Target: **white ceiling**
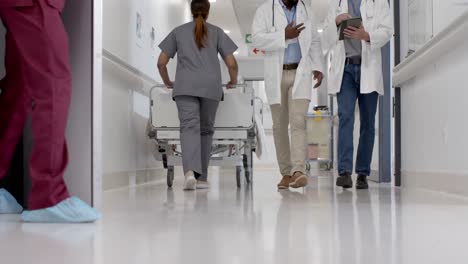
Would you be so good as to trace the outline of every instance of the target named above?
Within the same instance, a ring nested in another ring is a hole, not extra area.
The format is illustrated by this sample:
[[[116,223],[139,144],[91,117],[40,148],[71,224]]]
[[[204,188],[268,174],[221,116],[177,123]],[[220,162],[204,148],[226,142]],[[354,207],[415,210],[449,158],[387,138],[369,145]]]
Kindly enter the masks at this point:
[[[234,12],[235,12],[238,18],[241,31],[244,35],[251,32],[251,27],[256,10],[265,0],[232,0],[234,8]]]
[[[215,25],[220,27],[225,30],[230,30],[229,36],[239,45],[244,43],[244,38],[241,32],[238,21],[236,15],[234,11],[233,5],[231,0],[218,0],[211,4],[211,8],[209,17],[208,22]]]

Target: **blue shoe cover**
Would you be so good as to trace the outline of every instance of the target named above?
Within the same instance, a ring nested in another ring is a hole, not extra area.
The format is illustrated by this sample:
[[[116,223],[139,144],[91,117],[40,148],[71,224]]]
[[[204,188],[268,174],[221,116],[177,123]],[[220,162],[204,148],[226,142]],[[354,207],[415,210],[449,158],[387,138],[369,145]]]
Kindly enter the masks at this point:
[[[20,214],[23,210],[23,208],[9,192],[4,189],[0,189],[0,214]]]
[[[67,199],[52,207],[36,210],[28,211],[24,211],[21,216],[21,217],[24,222],[39,223],[89,223],[97,221],[100,217],[99,212],[75,196]]]

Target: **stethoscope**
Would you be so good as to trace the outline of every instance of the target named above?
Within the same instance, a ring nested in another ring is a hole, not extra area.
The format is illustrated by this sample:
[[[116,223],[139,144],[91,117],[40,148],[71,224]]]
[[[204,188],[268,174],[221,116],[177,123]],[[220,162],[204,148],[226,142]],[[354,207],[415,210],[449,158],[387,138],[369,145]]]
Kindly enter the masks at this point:
[[[275,28],[275,1],[279,1],[277,0],[273,0],[272,3],[272,15],[273,13],[272,22],[272,28]],[[301,0],[302,5],[303,5],[306,12],[306,16],[309,17],[307,9],[305,4],[303,0]]]

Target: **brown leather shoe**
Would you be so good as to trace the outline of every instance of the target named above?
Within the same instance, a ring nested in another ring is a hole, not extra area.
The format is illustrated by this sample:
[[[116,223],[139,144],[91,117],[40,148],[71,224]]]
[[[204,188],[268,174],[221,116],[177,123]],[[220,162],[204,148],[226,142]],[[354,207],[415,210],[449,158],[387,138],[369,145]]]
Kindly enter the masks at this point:
[[[308,184],[308,177],[301,172],[295,172],[293,176],[291,178],[289,186],[292,188],[299,188],[306,187]]]
[[[283,176],[282,180],[280,182],[277,186],[278,186],[278,189],[288,189],[290,184],[291,176]]]

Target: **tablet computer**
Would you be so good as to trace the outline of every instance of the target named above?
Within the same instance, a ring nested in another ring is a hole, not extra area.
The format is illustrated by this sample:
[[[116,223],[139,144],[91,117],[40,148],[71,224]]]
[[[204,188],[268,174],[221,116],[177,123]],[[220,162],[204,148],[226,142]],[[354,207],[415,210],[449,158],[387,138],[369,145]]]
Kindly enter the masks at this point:
[[[339,40],[344,40],[345,38],[344,34],[344,30],[350,26],[356,27],[357,28],[361,27],[362,23],[362,18],[358,17],[356,18],[352,18],[344,21],[340,24],[339,31]]]

